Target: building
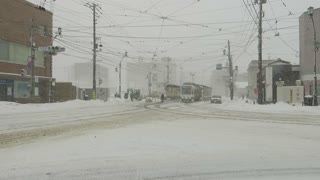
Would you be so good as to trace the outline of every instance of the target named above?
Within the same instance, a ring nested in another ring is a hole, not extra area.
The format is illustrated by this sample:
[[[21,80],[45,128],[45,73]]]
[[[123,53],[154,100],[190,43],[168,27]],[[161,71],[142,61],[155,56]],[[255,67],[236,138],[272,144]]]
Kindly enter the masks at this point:
[[[31,50],[31,35],[33,34],[34,47],[48,46],[52,46],[52,13],[43,9],[40,9],[33,4],[25,0],[1,0],[0,5],[0,50],[0,101],[6,101],[29,102],[33,101],[38,102],[48,102],[51,96],[52,66],[52,56],[47,53],[35,50],[35,67],[34,71],[35,75],[35,82],[34,97],[30,98],[31,93],[31,70],[26,67],[28,62],[30,62]],[[25,68],[27,74],[21,75]]]
[[[247,92],[248,82],[248,73],[241,73],[237,74],[234,75],[236,75],[235,80],[236,80],[235,83],[234,87],[235,87],[234,93],[235,97],[243,98],[248,96],[248,90]]]
[[[212,71],[210,79],[210,87],[211,85],[213,95],[217,95],[229,97],[230,95],[230,77],[229,66],[227,62],[225,66],[221,65],[223,64],[218,64],[216,65],[216,69]],[[242,87],[243,89],[243,84],[248,82],[240,83],[243,82],[243,77],[247,77],[246,74],[240,76],[239,83],[238,82],[238,68],[237,65],[233,71],[233,77],[234,85],[233,83],[234,89],[234,96],[238,96],[239,93],[241,98],[243,93]]]
[[[165,86],[168,84],[181,84],[177,80],[177,65],[169,58],[163,58],[160,60],[155,60],[152,62],[142,62],[144,61],[137,62],[133,62],[127,63],[126,69],[127,73],[127,87],[131,89],[139,89],[142,94],[146,95],[159,96],[165,92]]]
[[[129,62],[131,63],[127,63],[127,87],[133,89],[139,89],[141,93],[141,94],[148,95],[148,79],[150,71],[152,64],[150,63],[145,63],[141,62],[135,63]]]
[[[212,71],[210,81],[210,87],[211,85],[213,95],[228,96],[230,95],[229,84],[229,69],[226,65],[226,67],[222,67],[222,64],[217,65],[222,68],[215,68],[217,69]]]
[[[70,78],[74,85],[80,88],[92,88],[93,86],[93,70],[92,63],[75,63],[72,67],[72,75]],[[110,84],[109,83],[109,69],[106,67],[100,64],[96,64],[96,78],[97,88],[99,87],[108,88]]]
[[[247,71],[248,73],[248,91],[247,98],[251,99],[255,99],[256,100],[258,98],[257,83],[258,64],[258,60],[253,60],[249,63]],[[262,62],[262,66],[263,68],[268,64],[275,61],[276,60],[263,60]]]
[[[314,71],[315,59],[314,36],[314,31],[312,21],[310,17],[306,11],[305,13],[304,13],[300,16],[299,21],[299,26],[300,60],[300,74],[301,78],[305,91],[305,95],[313,95],[314,87]],[[313,16],[315,24],[317,40],[319,41],[320,37],[320,24],[318,23],[320,20],[320,10],[319,8],[314,10],[314,14]],[[318,96],[320,93],[320,52],[318,51],[316,52],[317,58],[317,75],[318,79],[317,83],[318,89]]]
[[[63,79],[57,78],[57,81],[59,81],[59,84],[62,84],[61,87],[66,87],[66,90],[70,89],[70,88],[67,83],[71,83],[73,87],[74,86],[76,87],[76,91],[71,91],[75,93],[74,97],[75,96],[79,99],[83,99],[86,94],[90,100],[92,98],[93,78],[93,67],[91,62],[85,62],[83,63],[76,63],[70,66],[67,66],[62,69],[64,70],[60,72],[60,76],[64,77]],[[109,99],[110,95],[110,75],[109,68],[101,64],[96,64],[96,76],[97,94],[97,98],[100,99],[105,100]]]
[[[279,59],[275,61],[271,62],[264,67],[262,72],[263,80],[263,100],[266,102],[277,102],[277,89],[278,87],[289,86],[296,86],[297,82],[300,78],[299,65],[291,65],[290,62],[284,61]]]

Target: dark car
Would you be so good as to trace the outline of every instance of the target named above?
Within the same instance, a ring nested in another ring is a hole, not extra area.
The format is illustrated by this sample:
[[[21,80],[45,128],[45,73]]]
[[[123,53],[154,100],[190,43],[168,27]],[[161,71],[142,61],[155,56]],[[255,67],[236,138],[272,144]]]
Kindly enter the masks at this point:
[[[211,99],[211,103],[220,104],[222,103],[222,97],[220,96],[212,96]]]

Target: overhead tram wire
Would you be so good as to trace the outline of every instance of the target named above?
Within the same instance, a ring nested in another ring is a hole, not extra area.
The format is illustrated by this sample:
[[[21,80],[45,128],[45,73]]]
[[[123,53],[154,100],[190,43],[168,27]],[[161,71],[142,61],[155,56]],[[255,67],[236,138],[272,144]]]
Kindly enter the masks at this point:
[[[196,12],[190,13],[180,14],[176,16],[171,16],[174,17],[178,17],[182,16],[186,17],[184,16],[194,15],[203,14],[212,12],[216,13],[217,12],[229,10],[238,9],[244,7],[242,6],[235,6],[233,7],[221,8],[208,10]],[[280,0],[276,0],[272,1],[269,0],[270,2],[275,3],[280,2]]]
[[[258,24],[257,20],[252,13],[248,7],[244,0],[242,0],[242,1],[246,8],[252,19],[255,23],[258,27]]]
[[[84,28],[88,28],[90,27],[86,27]],[[122,40],[119,41],[124,42]],[[82,5],[81,2],[80,5]],[[88,33],[91,34],[91,32]],[[77,3],[79,3],[78,1]],[[99,35],[98,33],[97,35]],[[119,39],[118,38],[118,40],[119,40]],[[126,42],[125,41],[125,43],[126,43]]]
[[[191,6],[192,6],[197,3],[201,1],[199,0],[192,0],[195,1],[183,7],[182,8],[175,11],[171,13],[166,16],[168,18],[173,16],[171,15],[177,14],[177,13],[190,7]]]
[[[296,53],[299,53],[299,51],[295,49],[285,41],[282,37],[278,36],[278,37],[284,44],[285,45],[289,48]],[[269,21],[266,21],[270,27],[272,31],[274,31],[276,34],[277,32],[278,31],[274,30]],[[280,1],[284,2],[282,0]],[[271,7],[271,4],[270,5]]]

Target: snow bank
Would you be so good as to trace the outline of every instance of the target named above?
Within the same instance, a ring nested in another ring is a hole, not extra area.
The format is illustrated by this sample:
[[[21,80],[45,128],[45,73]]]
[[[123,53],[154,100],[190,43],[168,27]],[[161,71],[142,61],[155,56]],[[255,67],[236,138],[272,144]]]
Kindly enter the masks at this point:
[[[242,111],[251,112],[269,113],[290,114],[305,114],[320,115],[320,106],[318,107],[312,107],[308,106],[296,105],[294,106],[283,102],[279,102],[276,104],[272,104],[262,105],[254,104],[253,101],[249,100],[247,104],[246,100],[239,99],[235,99],[234,101],[229,100],[231,99],[223,98],[223,102],[221,105],[217,105],[213,104],[212,106],[219,109],[226,110]]]
[[[0,114],[20,113],[27,112],[37,112],[54,110],[69,109],[71,110],[74,109],[85,107],[96,107],[111,106],[125,104],[133,104],[144,103],[142,102],[132,102],[128,100],[118,99],[113,99],[113,98],[106,102],[99,100],[92,100],[88,101],[78,100],[74,100],[66,102],[49,103],[45,104],[22,104],[11,102],[6,102],[0,101]]]

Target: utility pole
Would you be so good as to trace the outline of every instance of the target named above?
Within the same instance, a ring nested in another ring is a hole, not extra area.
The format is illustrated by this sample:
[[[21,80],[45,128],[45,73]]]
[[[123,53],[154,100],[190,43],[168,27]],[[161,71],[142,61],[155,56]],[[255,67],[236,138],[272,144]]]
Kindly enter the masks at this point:
[[[263,3],[266,3],[266,0],[260,0],[259,3],[259,33],[258,37],[259,41],[258,46],[258,76],[257,80],[258,86],[258,104],[262,104],[263,102],[262,81],[262,32],[262,27],[263,9]]]
[[[170,84],[170,58],[167,58],[167,85]]]
[[[234,92],[233,73],[233,64],[230,49],[231,49],[230,46],[230,42],[228,39],[228,52],[229,68],[229,77],[230,75],[229,81],[230,95],[230,99],[233,100]]]
[[[122,61],[121,63],[122,59],[119,64],[119,96],[121,99],[121,86],[122,82],[121,80],[122,76],[121,78],[122,70]]]
[[[96,5],[97,4],[93,3],[93,86],[92,99],[95,100],[96,100]]]
[[[98,99],[100,99],[101,93],[101,85],[102,81],[101,83],[102,79],[101,81],[101,75],[100,70],[101,72],[101,68],[99,65],[99,82],[98,82],[99,84],[99,88]]]
[[[96,54],[98,46],[96,42],[97,37],[96,36],[96,22],[97,24],[96,15],[97,8],[98,6],[101,10],[100,6],[95,3],[86,3],[85,6],[89,7],[93,12],[93,81],[92,98],[94,100],[96,100],[96,94],[97,96],[96,89]]]
[[[183,82],[183,68],[181,64],[180,66],[180,74],[181,72],[180,77],[180,84],[182,88]]]
[[[122,89],[121,91],[122,79],[122,75],[121,77],[122,73],[122,62],[125,57],[127,57],[127,52],[125,52],[125,53],[121,60],[120,59],[119,68],[119,95],[121,99],[121,93]]]
[[[152,82],[152,73],[150,70],[148,77],[148,88],[149,98],[151,96],[151,92]]]
[[[195,73],[191,73],[190,75],[192,76],[192,83],[194,83],[194,79]]]
[[[31,64],[32,62],[31,69],[31,81],[30,94],[30,98],[32,98],[35,94],[34,95],[35,83],[35,55],[34,38],[34,21],[35,20],[31,19],[32,22],[31,27],[30,36],[31,52]]]
[[[314,19],[314,9],[313,7],[309,7],[308,10],[308,14],[310,17],[312,21],[313,29],[314,47],[314,83],[313,100],[313,106],[318,106],[318,95],[317,78],[317,58],[318,46],[316,30]]]

